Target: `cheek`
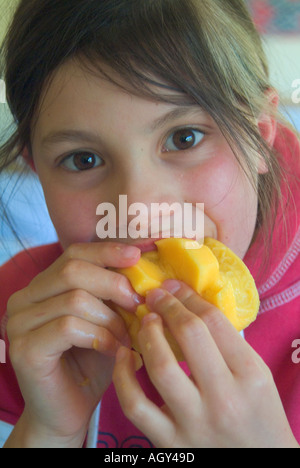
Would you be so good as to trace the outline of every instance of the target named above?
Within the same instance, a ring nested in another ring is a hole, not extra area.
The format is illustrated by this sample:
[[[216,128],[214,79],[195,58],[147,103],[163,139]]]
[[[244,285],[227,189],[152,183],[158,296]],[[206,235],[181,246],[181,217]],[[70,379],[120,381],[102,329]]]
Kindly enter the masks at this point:
[[[69,195],[58,190],[54,190],[45,194],[49,212],[49,213],[57,233],[59,239],[63,247],[66,248],[70,245],[75,243],[88,242],[95,240],[96,234],[96,210],[97,202],[93,203],[90,197],[84,194],[77,195],[73,193]]]
[[[199,202],[205,203],[207,209],[211,209],[222,203],[231,191],[234,180],[238,177],[238,170],[236,164],[224,157],[214,157],[212,160],[198,167],[187,173],[184,182],[184,187],[185,193],[190,194],[191,197]]]
[[[223,156],[215,158],[206,164],[199,167],[190,172],[185,179],[184,186],[185,198],[194,202],[204,203],[205,207],[205,212],[209,219],[216,225],[218,233],[218,239],[225,244],[241,257],[245,255],[251,242],[255,228],[257,212],[257,196],[246,176],[233,156],[228,158]]]

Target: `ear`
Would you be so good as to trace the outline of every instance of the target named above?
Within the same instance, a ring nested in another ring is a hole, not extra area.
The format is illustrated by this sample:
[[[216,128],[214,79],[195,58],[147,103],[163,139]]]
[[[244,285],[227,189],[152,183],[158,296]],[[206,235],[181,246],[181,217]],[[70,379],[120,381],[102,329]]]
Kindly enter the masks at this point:
[[[36,170],[31,153],[29,150],[28,146],[27,145],[21,153],[22,156],[25,161],[30,167],[35,173],[36,171]]]
[[[258,123],[258,127],[261,135],[267,143],[270,149],[273,148],[277,132],[277,122],[276,118],[275,118],[279,103],[279,95],[275,89],[268,89],[265,93],[267,100],[266,110],[265,108],[259,116]],[[259,174],[265,174],[268,170],[265,163],[261,158],[258,169]]]

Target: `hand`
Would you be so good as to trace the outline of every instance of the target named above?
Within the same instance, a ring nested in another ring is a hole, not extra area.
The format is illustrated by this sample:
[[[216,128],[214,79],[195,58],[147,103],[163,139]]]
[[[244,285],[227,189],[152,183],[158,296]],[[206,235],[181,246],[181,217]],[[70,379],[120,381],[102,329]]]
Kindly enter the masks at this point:
[[[168,287],[174,286],[174,281],[170,280],[164,283],[164,295],[159,299],[159,295],[163,290],[153,290],[148,294],[146,302],[153,313],[145,317],[139,336],[139,340],[145,365],[150,378],[165,403],[161,409],[146,397],[135,376],[135,361],[129,349],[121,348],[118,352],[113,378],[120,403],[127,418],[147,436],[157,448],[167,448],[261,448],[298,447],[289,425],[270,371],[263,361],[239,334],[221,312],[207,303],[189,287],[182,283],[175,296],[166,291]],[[191,373],[189,378],[178,364],[164,336],[163,324],[168,327],[182,349]]]
[[[124,254],[129,247],[119,244],[110,242],[106,243],[73,245],[49,268],[36,277],[26,288],[12,296],[8,304],[8,314],[9,318],[7,330],[10,343],[10,355],[25,403],[25,410],[19,425],[22,429],[21,433],[27,437],[26,441],[14,441],[20,445],[72,445],[79,446],[83,443],[91,415],[111,381],[115,355],[121,345],[130,346],[130,341],[123,320],[108,307],[110,300],[129,310],[135,310],[137,297],[129,282],[124,276],[106,269],[106,267],[126,267],[134,265],[140,259],[140,250],[136,248],[127,259]]]

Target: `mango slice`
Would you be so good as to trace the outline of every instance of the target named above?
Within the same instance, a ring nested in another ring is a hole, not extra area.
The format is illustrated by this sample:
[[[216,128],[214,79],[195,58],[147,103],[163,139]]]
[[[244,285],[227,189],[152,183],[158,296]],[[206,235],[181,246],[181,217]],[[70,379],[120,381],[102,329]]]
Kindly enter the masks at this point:
[[[206,238],[203,246],[189,239],[168,238],[156,242],[157,251],[143,253],[139,262],[132,267],[123,269],[113,269],[128,278],[137,293],[145,297],[148,291],[160,287],[165,280],[170,278],[177,279],[184,282],[196,291],[200,296],[223,312],[238,331],[244,330],[256,319],[259,309],[260,302],[255,282],[248,269],[241,259],[234,254],[231,250],[217,240]],[[150,311],[144,303],[138,307],[135,315],[126,311],[119,306],[115,305],[115,309],[124,319],[133,343],[133,347],[136,351],[140,352],[137,336],[142,318]],[[185,360],[182,353],[174,338],[166,328],[165,334],[176,357],[179,361]]]

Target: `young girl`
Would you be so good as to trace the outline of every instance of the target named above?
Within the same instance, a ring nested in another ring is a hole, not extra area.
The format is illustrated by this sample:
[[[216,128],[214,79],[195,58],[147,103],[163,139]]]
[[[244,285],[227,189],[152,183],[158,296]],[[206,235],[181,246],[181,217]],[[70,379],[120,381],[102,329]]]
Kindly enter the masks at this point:
[[[1,296],[0,300],[1,332],[10,356],[1,368],[0,420],[15,426],[6,447],[81,447],[94,436],[98,447],[300,447],[300,368],[295,356],[300,335],[299,292],[299,143],[295,135],[277,120],[278,99],[268,80],[268,69],[260,41],[243,0],[21,0],[3,48],[8,101],[18,129],[1,150],[1,168],[8,167],[20,154],[39,176],[60,243],[23,252],[0,269]],[[169,281],[145,299],[152,312],[144,321],[139,336],[144,366],[132,350],[123,320],[114,312],[113,302],[133,312],[140,301],[126,278],[108,269],[135,265],[143,251],[153,248],[154,239],[134,241],[130,238],[101,241],[96,234],[96,207],[104,201],[118,206],[119,194],[126,194],[130,203],[205,203],[205,235],[219,239],[245,260],[256,279],[261,298],[261,310],[257,321],[245,331],[245,341],[218,310],[210,305],[183,283]],[[182,349],[186,362],[178,364],[162,333],[164,321]]]

